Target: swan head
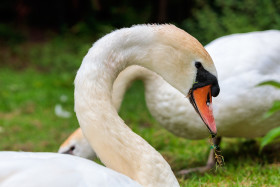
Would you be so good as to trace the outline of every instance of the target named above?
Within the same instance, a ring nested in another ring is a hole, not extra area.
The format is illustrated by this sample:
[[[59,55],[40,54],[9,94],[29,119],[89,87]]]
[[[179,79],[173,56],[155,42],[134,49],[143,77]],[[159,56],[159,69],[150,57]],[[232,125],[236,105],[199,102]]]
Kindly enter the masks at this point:
[[[195,66],[197,70],[195,81],[189,91],[188,96],[190,102],[193,106],[196,111],[201,118],[212,135],[213,137],[216,135],[217,131],[215,122],[213,114],[212,101],[212,96],[217,97],[220,91],[218,81],[215,75],[206,70],[203,66],[202,63],[197,61],[196,63],[195,61]]]
[[[80,128],[79,128],[71,134],[63,143],[60,147],[58,151],[58,153],[67,154],[69,154],[85,158],[90,159],[92,159],[91,160],[96,158],[96,155],[87,141],[84,137],[82,132]]]
[[[217,133],[216,126],[212,110],[212,96],[217,97],[220,91],[218,82],[216,69],[212,59],[203,46],[193,37],[184,31],[172,25],[164,25],[164,26],[157,28],[158,38],[161,42],[154,42],[158,44],[152,52],[155,58],[157,66],[151,67],[168,82],[183,94],[188,97],[193,106],[213,136]]]

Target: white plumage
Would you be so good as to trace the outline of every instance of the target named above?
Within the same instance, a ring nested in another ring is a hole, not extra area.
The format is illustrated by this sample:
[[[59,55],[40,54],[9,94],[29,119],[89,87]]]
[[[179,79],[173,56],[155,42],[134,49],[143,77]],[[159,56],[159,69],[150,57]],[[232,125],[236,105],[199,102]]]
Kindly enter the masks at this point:
[[[18,186],[25,187],[85,187],[100,186],[109,187],[113,186],[140,187],[138,183],[132,180],[128,177],[105,167],[99,165],[89,160],[69,155],[64,155],[53,153],[39,153],[17,152],[0,152],[0,187],[14,187]]]

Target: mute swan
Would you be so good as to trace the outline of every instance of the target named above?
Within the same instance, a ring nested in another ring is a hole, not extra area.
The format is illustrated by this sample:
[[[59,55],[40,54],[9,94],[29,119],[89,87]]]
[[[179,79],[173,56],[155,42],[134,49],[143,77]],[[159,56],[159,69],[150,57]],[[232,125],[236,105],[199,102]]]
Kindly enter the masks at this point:
[[[269,86],[256,87],[256,85],[264,81],[271,80],[280,81],[280,32],[271,30],[270,31],[254,32],[242,34],[234,34],[216,39],[205,47],[214,61],[217,69],[219,73],[220,85],[223,91],[218,98],[214,99],[215,104],[214,111],[217,127],[219,131],[218,135],[225,137],[238,137],[253,138],[263,136],[271,129],[280,125],[280,113],[275,114],[270,118],[264,119],[263,116],[269,109],[275,100],[280,100],[280,90]],[[146,102],[148,108],[153,117],[164,127],[176,135],[190,139],[201,139],[207,137],[207,131],[199,118],[194,112],[190,103],[185,101],[183,95],[167,83],[158,75],[142,67],[132,66],[121,72],[114,84],[112,97],[115,107],[119,109],[125,91],[132,81],[136,79],[140,79],[144,81]],[[90,147],[84,139],[81,131],[74,131],[75,136],[70,137],[60,146],[59,153],[65,153],[72,147],[71,154],[91,159],[95,157],[94,151]],[[211,168],[215,162],[213,155],[213,150],[211,150],[207,167],[197,168],[201,173]],[[189,173],[193,169],[181,173]],[[220,140],[218,139],[216,145]]]
[[[0,153],[4,159],[0,159],[0,167],[2,172],[0,182],[10,181],[14,182],[11,186],[32,184],[38,175],[42,178],[42,170],[55,176],[43,181],[44,184],[57,179],[57,183],[53,182],[50,186],[59,186],[62,178],[70,181],[68,186],[77,186],[78,182],[92,186],[117,186],[119,177],[121,181],[125,181],[124,174],[144,186],[180,186],[169,165],[160,154],[143,139],[128,128],[118,115],[111,101],[111,92],[114,80],[123,69],[130,65],[137,64],[148,68],[156,72],[185,95],[189,95],[192,103],[211,133],[216,134],[216,129],[211,106],[211,97],[219,95],[219,88],[216,70],[211,58],[201,44],[194,38],[182,30],[172,25],[140,25],[135,27],[121,29],[108,34],[95,43],[84,58],[75,78],[75,111],[82,130],[91,146],[96,152],[101,160],[108,168],[95,165],[89,166],[87,176],[91,176],[100,171],[105,183],[104,185],[100,179],[97,183],[85,177],[76,177],[77,173],[89,162],[77,157],[70,157],[65,155],[46,153]],[[50,162],[40,168],[35,166],[42,164],[44,159],[49,160],[52,155],[57,158],[57,162]],[[111,182],[111,175],[106,174],[110,168],[120,173],[115,176],[115,183]],[[24,165],[6,166],[4,171],[2,166],[7,162],[11,163],[18,161]],[[28,173],[28,179],[32,178],[34,180],[22,180],[21,175],[17,178],[19,172]],[[97,172],[90,173],[92,167]],[[62,163],[62,159],[67,160]]]
[[[77,186],[86,187],[95,187],[104,186],[108,187],[112,186],[123,187],[121,186],[130,187],[140,187],[141,185],[128,177],[103,166],[99,165],[92,161],[70,155],[64,155],[55,153],[15,152],[4,151],[0,153],[0,187],[14,187],[18,186],[25,187],[79,187]]]

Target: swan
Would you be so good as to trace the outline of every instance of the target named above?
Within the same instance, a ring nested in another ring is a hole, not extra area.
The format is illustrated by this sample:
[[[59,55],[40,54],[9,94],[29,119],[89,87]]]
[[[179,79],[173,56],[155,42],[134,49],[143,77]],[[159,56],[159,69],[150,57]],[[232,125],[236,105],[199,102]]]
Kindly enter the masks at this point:
[[[75,104],[75,111],[82,130],[88,142],[107,168],[92,163],[86,171],[76,176],[89,162],[77,157],[51,153],[37,153],[1,152],[0,166],[1,170],[0,179],[1,183],[7,182],[13,186],[31,183],[38,182],[35,177],[43,178],[44,176],[41,172],[51,173],[53,177],[42,182],[47,185],[50,181],[55,180],[48,186],[60,186],[60,180],[68,180],[70,186],[76,186],[81,183],[90,186],[123,186],[119,182],[125,183],[125,176],[135,181],[132,185],[137,186],[137,183],[144,186],[179,186],[178,182],[169,165],[159,153],[143,139],[131,130],[118,115],[111,99],[113,83],[119,73],[128,66],[135,64],[148,68],[160,75],[183,94],[189,96],[190,100],[206,126],[213,135],[217,133],[212,111],[212,96],[217,96],[219,92],[216,69],[210,56],[201,44],[194,38],[182,30],[172,25],[140,25],[129,28],[124,28],[113,32],[98,40],[89,50],[78,71],[74,82],[75,86],[74,96]],[[105,180],[103,185],[101,179],[96,183],[83,175],[90,176],[97,174]],[[28,180],[23,180],[22,175],[16,176],[18,172],[28,173]],[[17,161],[22,164],[15,164],[10,167],[5,165],[6,162],[12,163]],[[113,170],[116,175],[114,176],[115,182],[110,183]],[[107,171],[111,171],[111,175],[107,175]],[[55,157],[51,163],[51,156]],[[3,171],[1,166],[6,166]],[[93,169],[97,171],[91,173]],[[40,165],[43,167],[35,167]]]
[[[213,99],[215,103],[214,112],[215,120],[219,131],[218,135],[222,137],[239,137],[252,138],[264,136],[270,130],[280,125],[280,112],[265,120],[263,116],[269,109],[275,100],[280,100],[280,90],[269,86],[265,86],[257,87],[256,85],[264,81],[271,80],[280,81],[280,32],[275,30],[267,30],[269,31],[254,32],[224,36],[213,41],[204,47],[211,56],[219,73],[219,82],[220,86],[223,91],[218,97]],[[195,113],[190,103],[185,101],[183,95],[170,85],[162,78],[148,69],[137,66],[131,66],[124,70],[118,77],[114,83],[113,90],[112,99],[116,109],[119,109],[125,91],[132,81],[136,79],[144,80],[146,103],[149,110],[152,115],[162,126],[178,136],[190,139],[200,139],[208,137],[207,131],[199,117]],[[69,137],[60,147],[58,153],[65,153],[72,148],[71,154],[90,159],[96,158],[94,152],[89,145],[84,139],[81,131],[74,131],[75,136]],[[203,172],[211,168],[214,164],[213,149],[211,149],[208,161],[205,167],[182,171],[182,174],[197,170]],[[216,144],[219,144],[221,138],[217,138]]]
[[[82,132],[81,128],[77,128],[61,145],[59,149],[58,153],[68,154],[77,156],[92,160],[96,158],[97,158],[97,156],[84,136]]]
[[[13,187],[17,186],[26,187],[75,187],[80,186],[85,187],[112,186],[123,187],[121,186],[130,187],[140,187],[141,185],[128,177],[103,166],[99,165],[92,161],[82,158],[69,155],[65,155],[54,153],[17,152],[5,151],[0,151],[0,187]]]

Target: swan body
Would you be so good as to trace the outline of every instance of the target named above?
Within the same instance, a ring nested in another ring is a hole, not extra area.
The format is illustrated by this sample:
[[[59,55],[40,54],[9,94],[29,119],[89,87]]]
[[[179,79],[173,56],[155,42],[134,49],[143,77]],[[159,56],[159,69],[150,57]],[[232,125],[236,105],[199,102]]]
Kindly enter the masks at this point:
[[[113,186],[140,187],[140,184],[126,176],[105,167],[99,165],[89,160],[69,155],[65,155],[53,153],[40,153],[18,152],[1,152],[0,157],[0,187],[13,187],[17,186],[26,187],[75,187],[81,186],[82,187],[103,186],[109,187]]]
[[[280,114],[279,112],[268,118],[263,118],[263,116],[270,108],[275,100],[280,100],[280,90],[270,86],[255,86],[264,81],[271,80],[280,81],[280,31],[268,30],[270,31],[255,32],[225,36],[217,39],[212,42],[205,47],[214,61],[219,75],[219,83],[222,91],[218,97],[214,99],[214,113],[218,131],[218,135],[224,137],[239,137],[252,138],[264,136],[270,130],[280,125]],[[176,135],[190,139],[201,139],[209,136],[205,127],[200,118],[196,115],[190,103],[185,100],[184,95],[179,92],[162,78],[151,71],[142,67],[136,66],[131,66],[120,73],[114,84],[112,97],[115,107],[119,109],[125,91],[132,81],[139,79],[143,80],[145,88],[145,94],[147,107],[154,118],[164,127]],[[67,143],[60,147],[59,152],[62,153],[69,149],[70,145],[74,147],[77,152],[72,153],[75,155],[80,155],[86,158],[92,158],[80,151],[81,147],[84,149],[90,149],[88,143],[82,142],[76,139],[70,138]],[[82,140],[83,134],[79,132],[75,132],[76,136]]]
[[[190,94],[190,98],[195,108],[208,129],[212,133],[216,133],[216,128],[212,112],[212,96],[217,96],[219,93],[219,88],[216,69],[210,56],[200,43],[194,38],[182,30],[172,25],[139,25],[134,27],[117,30],[103,37],[95,43],[84,58],[75,78],[75,110],[79,123],[84,134],[92,149],[94,149],[100,159],[108,168],[104,168],[100,170],[107,177],[105,173],[111,169],[119,173],[120,176],[126,175],[131,179],[140,184],[148,187],[179,186],[178,182],[169,165],[159,153],[143,139],[131,130],[118,115],[111,98],[113,85],[114,80],[122,70],[131,65],[136,64],[150,69],[163,77],[168,82],[185,95]],[[60,155],[55,157],[59,160],[65,158],[72,161],[65,161],[66,170],[62,169],[61,173],[66,172],[70,170],[70,164],[75,163],[74,169],[84,162],[87,162],[76,157],[68,157]],[[18,172],[17,168],[11,168],[7,165],[5,172],[11,173],[8,176],[0,177],[0,181],[5,183],[5,180],[12,180],[17,181],[15,171]],[[43,162],[42,160],[43,154],[37,157],[32,153],[10,153],[19,155],[26,154],[30,154],[27,159],[31,157],[29,164],[31,165]],[[47,169],[43,166],[39,168],[34,166],[30,169],[34,171],[34,176],[42,170]],[[84,178],[92,186],[103,186],[102,180],[95,184],[91,179],[88,181]],[[19,169],[23,172],[28,171],[28,167],[25,165]],[[117,180],[118,176],[114,176],[115,184],[109,183],[112,186],[118,186]],[[92,164],[89,169],[99,171],[99,168]],[[17,156],[13,156],[10,162],[17,161]],[[119,181],[124,182],[125,178],[121,177]],[[54,165],[46,165],[53,168],[57,167]],[[72,178],[67,176],[66,180],[72,180]],[[112,172],[109,172],[108,176],[113,176]],[[57,181],[59,185],[62,175]],[[105,186],[109,181],[104,181]],[[127,180],[127,185],[131,182]],[[87,173],[89,176],[93,173]],[[27,181],[32,184],[33,181]],[[55,178],[51,177],[55,182]]]

